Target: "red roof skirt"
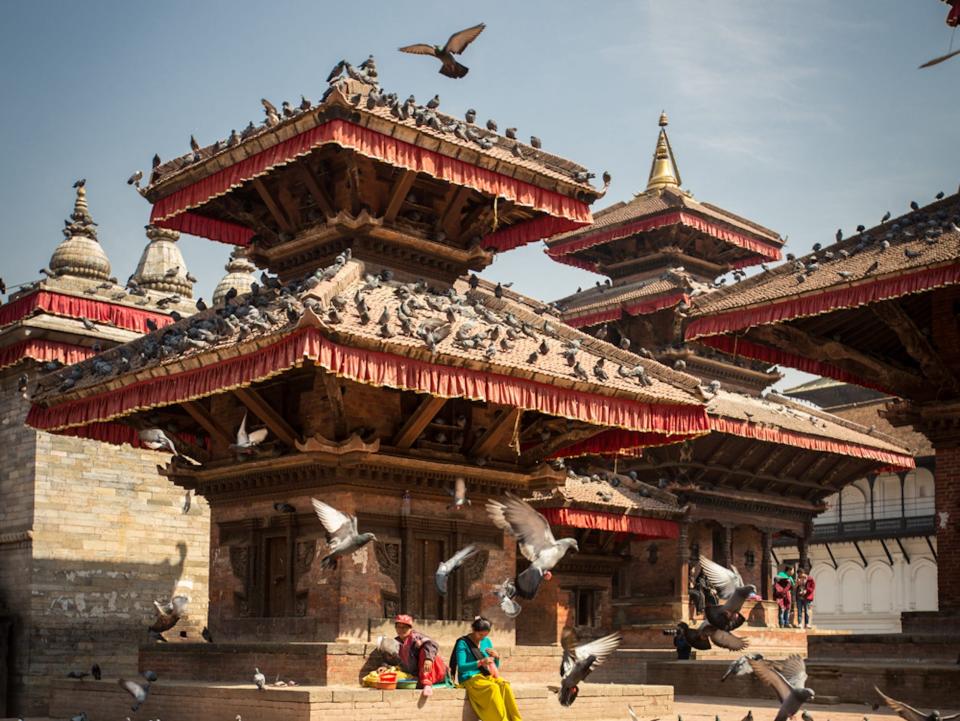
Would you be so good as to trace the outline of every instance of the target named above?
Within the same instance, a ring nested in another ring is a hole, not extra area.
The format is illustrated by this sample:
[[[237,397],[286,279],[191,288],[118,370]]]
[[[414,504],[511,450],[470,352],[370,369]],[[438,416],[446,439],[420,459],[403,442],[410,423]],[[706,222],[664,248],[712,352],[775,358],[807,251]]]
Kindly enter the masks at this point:
[[[679,525],[674,521],[606,512],[567,508],[539,508],[538,511],[553,525],[563,526],[631,534],[642,539],[679,539]]]

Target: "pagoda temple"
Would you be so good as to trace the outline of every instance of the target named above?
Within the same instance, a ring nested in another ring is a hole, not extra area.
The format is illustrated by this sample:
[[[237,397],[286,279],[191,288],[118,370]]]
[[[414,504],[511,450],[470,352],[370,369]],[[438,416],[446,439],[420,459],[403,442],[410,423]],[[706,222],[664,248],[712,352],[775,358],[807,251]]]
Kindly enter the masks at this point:
[[[183,492],[156,475],[155,464],[167,461],[168,454],[38,431],[23,424],[30,406],[26,393],[39,375],[141,337],[150,324],[166,326],[174,312],[187,316],[195,310],[190,300],[192,289],[174,231],[150,229],[140,265],[128,283],[118,282],[99,237],[87,199],[88,184],[77,182],[73,207],[41,279],[18,286],[0,311],[0,499],[0,692],[0,716],[23,717],[47,716],[51,681],[70,672],[88,672],[94,661],[109,671],[136,665],[138,647],[155,615],[153,601],[164,602],[177,593],[191,599],[181,630],[198,639],[206,616],[209,524],[206,504],[195,503],[184,513]],[[162,278],[167,287],[152,287],[153,278]],[[63,377],[64,387],[75,381],[69,374]],[[162,253],[155,238],[164,236]]]
[[[597,211],[593,224],[547,239],[547,254],[551,259],[605,275],[610,279],[555,302],[567,324],[697,376],[703,385],[711,434],[643,451],[642,458],[618,459],[617,471],[668,492],[686,510],[675,547],[656,541],[634,543],[618,583],[617,616],[621,624],[642,627],[689,616],[688,587],[699,554],[738,568],[746,581],[755,584],[768,602],[751,617],[751,625],[776,625],[772,599],[772,538],[791,537],[797,542],[801,566],[808,564],[807,546],[814,516],[823,510],[823,500],[847,483],[882,467],[913,467],[913,457],[893,439],[781,396],[760,393],[781,377],[766,359],[746,359],[683,339],[682,330],[687,312],[720,291],[719,275],[778,259],[784,240],[775,232],[714,205],[696,200],[681,184],[681,177],[667,131],[667,117],[663,113],[646,189],[631,200]],[[655,643],[656,637],[639,632],[638,642]],[[612,469],[609,461],[592,467],[594,472]]]
[[[482,613],[496,620],[502,644],[511,644],[514,626],[490,591],[516,572],[516,543],[489,524],[482,500],[509,491],[525,495],[566,485],[562,458],[587,454],[621,454],[703,435],[709,428],[697,379],[566,326],[548,306],[467,274],[491,263],[494,254],[591,222],[589,204],[603,193],[587,183],[583,167],[494,132],[384,91],[370,62],[333,79],[319,104],[268,114],[266,122],[157,167],[144,194],[153,205],[151,224],[245,247],[246,257],[269,272],[245,294],[226,292],[218,305],[40,380],[29,422],[37,428],[117,443],[145,428],[161,427],[196,464],[177,456],[161,470],[170,481],[207,499],[212,510],[209,627],[215,638],[236,641],[368,639],[372,628],[400,610],[428,620],[460,620]],[[309,498],[315,497],[359,518],[359,528],[378,537],[332,570],[322,569],[323,533]],[[676,535],[674,507],[662,503],[644,524],[644,508],[595,510],[570,523],[596,524],[598,518],[648,539]],[[469,542],[483,551],[442,597],[431,579],[439,562]],[[241,454],[232,445],[242,421],[268,432],[266,442]],[[451,512],[449,491],[463,478],[473,505]]]

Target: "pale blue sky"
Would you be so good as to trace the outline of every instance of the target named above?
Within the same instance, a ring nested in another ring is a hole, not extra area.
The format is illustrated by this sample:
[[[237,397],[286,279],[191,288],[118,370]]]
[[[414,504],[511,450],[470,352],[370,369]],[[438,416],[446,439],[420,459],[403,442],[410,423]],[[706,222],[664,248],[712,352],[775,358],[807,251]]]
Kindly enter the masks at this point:
[[[132,272],[143,246],[148,204],[124,182],[136,168],[147,169],[154,151],[166,158],[185,152],[192,132],[204,145],[263,116],[258,99],[318,99],[328,70],[342,57],[357,62],[374,53],[384,88],[424,100],[438,91],[445,111],[459,114],[467,108],[542,139],[546,149],[614,176],[610,193],[594,210],[644,188],[661,108],[669,111],[671,137],[686,187],[698,196],[789,235],[787,250],[804,253],[815,241],[829,241],[837,228],[875,223],[885,210],[904,211],[912,198],[925,203],[939,190],[954,192],[960,179],[960,58],[920,72],[917,65],[947,50],[952,32],[943,24],[947,6],[933,0],[825,0],[544,2],[185,2],[6,2],[0,33],[0,144],[1,275],[9,284],[34,279],[61,237],[62,220],[71,210],[73,180],[84,176],[101,240],[121,280]],[[539,244],[505,254],[485,274],[495,280],[514,280],[516,289],[544,299],[562,296],[596,277],[546,260]],[[457,82],[438,75],[435,60],[397,53],[397,46],[419,41],[442,42],[451,32],[483,20],[488,28],[462,57],[471,73]],[[188,266],[201,282],[197,293],[208,298],[230,249],[220,244],[185,236],[181,242]]]

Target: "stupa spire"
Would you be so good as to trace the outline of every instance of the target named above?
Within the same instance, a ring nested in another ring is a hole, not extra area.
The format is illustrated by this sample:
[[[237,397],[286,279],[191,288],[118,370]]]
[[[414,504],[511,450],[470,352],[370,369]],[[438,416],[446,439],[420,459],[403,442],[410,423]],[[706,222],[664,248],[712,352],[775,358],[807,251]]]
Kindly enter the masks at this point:
[[[56,275],[72,276],[106,281],[110,275],[110,263],[97,238],[96,224],[90,214],[86,196],[85,179],[80,179],[74,185],[76,192],[74,208],[62,231],[65,237],[51,256],[49,267]]]
[[[660,131],[653,158],[647,187],[647,191],[669,187],[680,187],[681,183],[680,175],[666,130],[668,123],[667,113],[662,112],[659,121]]]

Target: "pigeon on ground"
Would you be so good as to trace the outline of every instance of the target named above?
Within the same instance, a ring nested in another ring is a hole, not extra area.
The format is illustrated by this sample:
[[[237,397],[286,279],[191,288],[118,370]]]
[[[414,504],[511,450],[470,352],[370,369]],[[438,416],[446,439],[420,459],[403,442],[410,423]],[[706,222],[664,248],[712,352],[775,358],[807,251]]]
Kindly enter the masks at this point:
[[[377,539],[373,533],[358,533],[357,518],[346,514],[316,499],[312,499],[313,506],[320,520],[326,531],[326,538],[329,553],[321,561],[321,567],[327,569],[335,569],[340,556],[352,553],[368,543]]]
[[[802,721],[814,721],[814,719],[811,714],[809,714],[805,709],[801,714]]]
[[[458,551],[449,559],[440,563],[435,574],[435,580],[436,586],[440,594],[445,595],[447,591],[448,578],[450,574],[458,568],[469,558],[473,556],[477,553],[477,547],[471,544]]]
[[[71,717],[70,721],[89,721],[88,716],[84,711],[79,714]],[[23,719],[18,719],[18,721],[23,721]]]
[[[204,626],[201,633],[201,637],[208,643],[213,643],[214,641],[211,633],[208,628],[209,627]]]
[[[88,672],[72,670],[67,673],[67,677],[81,680],[90,674]]]
[[[701,557],[699,562],[703,572],[712,587],[716,589],[720,598],[726,602],[723,606],[713,605],[707,607],[705,615],[711,625],[725,631],[731,631],[737,628],[745,622],[745,618],[740,612],[744,602],[752,595],[758,593],[755,585],[744,585],[742,578],[735,567],[730,569],[720,565],[705,557]]]
[[[461,477],[457,477],[455,481],[454,489],[448,492],[453,496],[452,502],[447,506],[448,510],[460,510],[471,505],[471,501],[466,495],[466,487],[465,480]]]
[[[469,69],[458,62],[453,56],[461,54],[467,47],[485,29],[485,24],[481,23],[475,26],[462,30],[451,35],[443,47],[422,43],[401,47],[401,52],[434,56],[441,60],[442,65],[439,72],[448,77],[456,79],[464,77],[468,73]]]
[[[188,600],[187,596],[175,596],[167,604],[162,605],[158,602],[154,601],[154,605],[157,613],[157,617],[151,626],[149,626],[149,631],[159,634],[172,629],[185,613]]]
[[[956,719],[960,719],[960,714],[943,715],[937,710],[933,710],[929,713],[925,713],[900,701],[887,696],[876,687],[874,687],[877,693],[886,705],[896,712],[899,716],[907,721],[952,721]]]
[[[118,678],[118,685],[129,693],[134,698],[134,703],[131,707],[131,711],[137,711],[147,698],[150,686],[149,682],[142,685],[136,682]]]
[[[762,654],[753,653],[742,656],[731,663],[719,681],[724,682],[729,675],[740,676],[751,674],[753,671],[749,664],[749,659],[758,660],[763,660]]]
[[[561,686],[559,690],[559,701],[562,706],[570,706],[576,699],[579,692],[579,684],[585,680],[594,669],[619,647],[622,639],[619,633],[613,633],[576,647],[572,644],[573,639],[572,634],[561,640],[564,645],[561,669]]]
[[[525,501],[507,492],[506,501],[488,500],[486,509],[496,527],[507,531],[516,537],[521,553],[532,564],[518,575],[516,581],[516,594],[522,598],[533,599],[536,595],[543,580],[549,578],[549,572],[563,557],[569,549],[580,551],[577,542],[574,538],[563,538],[557,541],[554,537],[547,520]]]
[[[158,680],[158,676],[155,671],[149,670],[145,670],[142,675],[149,683],[153,683]]]
[[[266,684],[266,680],[264,675],[260,672],[259,668],[255,668],[255,672],[253,680],[258,690],[263,691]]]
[[[230,449],[239,455],[251,455],[255,453],[256,447],[266,439],[269,431],[265,428],[260,429],[248,433],[246,429],[247,419],[247,412],[245,412],[240,426],[237,433],[237,438],[235,443],[230,445]]]
[[[750,664],[758,678],[774,689],[782,704],[774,721],[785,721],[797,713],[803,704],[815,698],[814,690],[805,687],[807,676],[804,660],[799,655],[792,655],[780,664],[780,670],[776,669],[771,662],[764,660],[749,660]]]
[[[754,716],[753,718],[752,710],[749,710],[747,714],[742,720],[743,721],[754,721]]]
[[[692,648],[700,650],[709,650],[712,646],[711,642],[723,648],[734,651],[741,651],[749,645],[749,640],[738,637],[731,633],[715,627],[705,620],[695,629],[690,628],[684,621],[677,624],[678,631]]]
[[[102,671],[98,663],[94,663],[91,668],[91,673],[94,679],[98,681],[102,679]]]

